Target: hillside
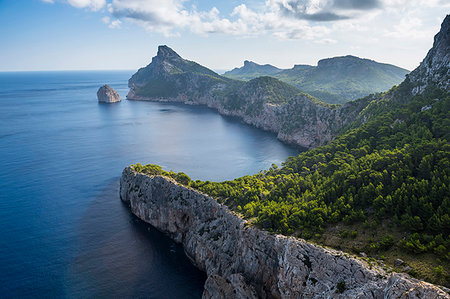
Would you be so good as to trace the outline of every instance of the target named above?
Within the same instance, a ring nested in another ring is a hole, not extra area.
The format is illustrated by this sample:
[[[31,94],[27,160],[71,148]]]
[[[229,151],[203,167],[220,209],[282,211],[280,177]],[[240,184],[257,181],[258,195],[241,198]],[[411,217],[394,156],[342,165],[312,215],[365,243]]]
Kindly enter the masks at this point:
[[[320,244],[337,248],[359,255],[370,263],[389,266],[392,270],[406,272],[413,276],[450,287],[450,85],[449,79],[450,53],[449,49],[450,31],[450,14],[442,24],[441,31],[436,35],[433,46],[420,66],[399,85],[384,94],[347,103],[365,109],[356,109],[351,106],[342,106],[339,111],[344,114],[353,113],[352,122],[348,122],[337,138],[329,144],[300,154],[287,160],[280,168],[276,166],[252,176],[248,176],[225,182],[193,181],[184,174],[172,174],[179,182],[210,195],[259,227],[272,232],[304,238]],[[156,166],[149,165],[139,170],[151,172]],[[323,117],[331,115],[325,113],[318,116],[317,121],[324,123]],[[294,116],[289,123],[294,123],[302,117]]]
[[[260,76],[272,76],[296,87],[302,91],[310,94],[326,102],[333,104],[340,104],[366,96],[373,93],[386,91],[393,86],[398,84],[404,80],[409,71],[393,65],[381,63],[372,60],[359,58],[351,55],[324,59],[319,61],[317,66],[303,65],[296,65],[291,69],[281,70],[269,65],[262,66],[251,63],[241,68],[237,68],[223,75],[233,79],[248,80]],[[273,67],[266,70],[266,66]]]

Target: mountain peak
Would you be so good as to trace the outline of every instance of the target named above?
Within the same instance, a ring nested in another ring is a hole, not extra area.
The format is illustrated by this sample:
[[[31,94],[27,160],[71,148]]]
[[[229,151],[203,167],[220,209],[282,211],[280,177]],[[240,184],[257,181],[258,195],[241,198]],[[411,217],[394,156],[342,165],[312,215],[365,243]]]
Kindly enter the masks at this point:
[[[425,58],[421,63],[409,76],[410,81],[418,85],[413,90],[413,94],[422,93],[429,84],[435,84],[439,87],[449,91],[450,89],[450,15],[447,15],[442,24],[439,32],[435,36],[433,46],[429,51]]]
[[[257,64],[251,61],[247,60],[245,60],[244,63],[244,67],[247,67],[257,65]]]
[[[159,45],[158,48],[157,57],[173,59],[174,58],[181,58],[176,52],[166,45]]]

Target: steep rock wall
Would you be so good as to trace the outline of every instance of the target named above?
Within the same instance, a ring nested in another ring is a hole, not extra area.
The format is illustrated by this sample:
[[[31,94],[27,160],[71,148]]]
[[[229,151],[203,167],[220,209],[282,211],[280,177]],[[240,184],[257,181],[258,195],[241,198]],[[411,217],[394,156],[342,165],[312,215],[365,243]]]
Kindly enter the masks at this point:
[[[131,211],[139,218],[166,233],[176,241],[182,243],[188,256],[191,257],[196,266],[207,273],[208,278],[205,284],[204,298],[388,298],[450,298],[447,294],[437,287],[401,274],[388,274],[381,269],[369,267],[365,262],[346,255],[342,252],[317,246],[300,239],[270,234],[253,227],[211,197],[189,188],[180,185],[171,179],[160,176],[150,176],[139,173],[128,167],[123,172],[120,184],[120,196],[122,201],[130,205]]]
[[[225,104],[227,99],[222,98],[217,96],[214,90],[220,89],[220,85],[214,88],[210,93],[191,95],[180,94],[174,97],[145,97],[136,95],[132,87],[127,96],[127,100],[138,100],[164,102],[179,102],[187,104],[204,105],[217,110],[222,115],[232,116],[240,118],[243,122],[261,129],[277,134],[277,138],[284,142],[306,148],[312,148],[329,143],[340,131],[345,126],[356,119],[359,114],[367,105],[371,99],[367,98],[347,103],[339,107],[332,107],[319,105],[315,103],[306,95],[299,94],[293,99],[287,103],[280,104],[264,103],[261,110],[256,113],[247,114],[247,105],[240,109],[228,109]],[[246,98],[249,103],[253,102],[251,96]]]

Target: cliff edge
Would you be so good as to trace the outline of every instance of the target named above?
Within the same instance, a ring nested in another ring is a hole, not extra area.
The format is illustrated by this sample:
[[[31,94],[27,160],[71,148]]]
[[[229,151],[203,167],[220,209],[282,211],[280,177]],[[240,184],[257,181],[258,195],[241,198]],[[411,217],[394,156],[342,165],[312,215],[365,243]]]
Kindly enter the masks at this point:
[[[340,251],[324,248],[299,239],[271,234],[253,227],[211,197],[177,183],[172,179],[161,176],[150,176],[136,172],[129,166],[123,171],[120,183],[120,199],[129,205],[133,213],[139,218],[155,227],[183,245],[187,254],[198,268],[206,272],[208,276],[205,286],[203,298],[431,298],[450,298],[443,290],[431,284],[411,278],[404,274],[388,273]]]

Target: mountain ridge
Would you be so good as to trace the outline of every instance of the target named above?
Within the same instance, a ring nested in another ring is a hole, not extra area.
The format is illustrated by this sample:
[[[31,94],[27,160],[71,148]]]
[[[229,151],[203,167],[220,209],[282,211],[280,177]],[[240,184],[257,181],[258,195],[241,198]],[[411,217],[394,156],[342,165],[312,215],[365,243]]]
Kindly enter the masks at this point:
[[[247,80],[252,79],[258,76],[272,76],[296,87],[303,91],[329,103],[342,103],[366,96],[372,93],[381,92],[385,91],[404,80],[405,75],[409,73],[409,71],[391,64],[377,62],[377,61],[365,58],[361,58],[351,55],[345,55],[322,59],[318,61],[317,66],[307,65],[295,65],[290,69],[280,69],[276,68],[270,71],[266,72],[262,65],[245,66],[225,73],[223,75],[232,79]]]

